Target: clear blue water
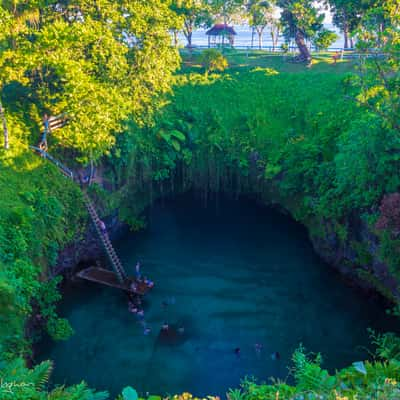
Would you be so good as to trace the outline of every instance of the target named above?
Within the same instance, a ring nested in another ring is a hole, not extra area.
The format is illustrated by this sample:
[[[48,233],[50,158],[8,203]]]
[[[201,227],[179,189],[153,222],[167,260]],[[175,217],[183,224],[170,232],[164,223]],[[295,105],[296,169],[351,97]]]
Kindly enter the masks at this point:
[[[147,337],[143,333],[143,328],[136,317],[128,312],[126,300],[119,291],[84,282],[68,286],[60,312],[71,321],[76,333],[69,341],[60,343],[46,342],[42,344],[41,357],[55,360],[54,383],[76,383],[84,379],[93,387],[109,390],[114,396],[127,384],[140,391],[161,394],[189,391],[197,395],[224,394],[229,387],[237,387],[244,376],[253,375],[261,381],[273,377],[287,378],[291,354],[301,341],[309,350],[323,353],[326,368],[333,370],[368,357],[364,346],[368,346],[367,326],[384,331],[395,327],[394,322],[387,318],[382,307],[364,294],[346,285],[342,278],[315,255],[304,228],[275,211],[245,200],[237,201],[222,199],[204,208],[199,200],[190,196],[156,204],[149,212],[149,225],[146,231],[126,235],[116,245],[123,261],[132,273],[137,260],[141,261],[144,274],[156,281],[156,286],[148,296],[144,306],[146,323],[153,330]],[[159,332],[163,322],[169,322],[172,330],[168,338]],[[273,360],[271,354],[277,351],[281,354],[280,360]],[[175,331],[180,327],[184,328],[184,334]],[[240,348],[240,355],[235,354],[235,348]],[[255,344],[263,346],[257,352]]]

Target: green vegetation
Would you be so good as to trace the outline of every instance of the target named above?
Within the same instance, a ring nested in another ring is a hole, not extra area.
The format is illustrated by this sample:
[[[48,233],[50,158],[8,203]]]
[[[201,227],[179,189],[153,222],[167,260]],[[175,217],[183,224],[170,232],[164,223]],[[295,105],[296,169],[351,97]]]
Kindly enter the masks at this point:
[[[56,339],[66,339],[73,331],[67,322],[56,315],[59,278],[52,279],[58,251],[80,237],[87,223],[79,188],[62,177],[56,169],[28,151],[28,145],[38,142],[42,114],[68,112],[70,124],[50,135],[51,150],[70,165],[100,164],[115,190],[112,194],[95,187],[96,197],[119,209],[120,217],[136,229],[144,225],[139,212],[158,196],[195,187],[205,192],[218,191],[259,194],[266,202],[279,203],[308,228],[313,238],[333,238],[340,251],[349,246],[355,252],[358,265],[353,265],[354,273],[390,299],[399,301],[373,269],[375,262],[383,262],[387,274],[399,281],[399,158],[400,147],[399,0],[360,2],[329,1],[336,22],[347,34],[358,33],[359,51],[379,50],[376,58],[362,58],[360,63],[344,60],[333,66],[332,57],[323,53],[316,54],[311,68],[289,62],[289,57],[243,52],[183,52],[183,68],[173,77],[180,60],[176,49],[171,47],[168,30],[178,31],[184,22],[189,42],[192,28],[208,23],[210,15],[228,21],[245,3],[238,1],[212,1],[207,11],[196,2],[142,1],[75,1],[2,1],[0,8],[0,118],[5,140],[9,140],[0,153],[0,371],[2,399],[106,399],[106,393],[95,393],[83,384],[46,391],[52,363],[45,362],[29,370],[26,365],[38,325]],[[241,389],[229,391],[229,399],[259,400],[264,399],[399,399],[400,364],[399,340],[394,334],[372,335],[377,351],[369,362],[358,362],[332,375],[321,368],[322,356],[307,354],[301,346],[293,356],[294,386],[280,381],[269,385],[244,380]],[[283,8],[282,21],[287,38],[295,38],[303,61],[311,58],[303,43],[306,37],[324,48],[334,37],[322,28],[320,11],[309,0],[278,1]],[[250,8],[256,27],[265,26],[268,7],[259,4]],[[137,398],[135,390],[126,388],[121,399]],[[208,72],[226,70],[226,74],[201,74],[203,68]],[[367,245],[372,236],[376,239],[376,247]],[[187,400],[192,396],[184,394],[173,398]]]
[[[223,72],[228,66],[228,62],[226,58],[218,51],[214,49],[207,49],[202,52],[200,58],[201,63],[207,75],[210,72]]]
[[[334,40],[332,32],[323,27],[324,14],[320,12],[319,8],[310,0],[278,0],[277,5],[282,8],[281,21],[284,28],[284,34],[287,39],[294,39],[299,51],[298,61],[303,62],[309,62],[311,59],[311,55],[306,43],[306,39],[310,40],[318,45],[325,41],[324,46],[328,47]]]
[[[80,204],[80,194],[74,186],[61,177],[58,171],[46,164],[38,157],[26,152],[8,153],[1,156],[1,170],[0,179],[2,183],[0,206],[0,232],[1,246],[0,250],[1,298],[0,342],[3,358],[9,359],[17,355],[29,352],[29,344],[24,335],[24,327],[27,317],[33,313],[33,317],[39,314],[47,324],[48,332],[55,337],[64,336],[60,331],[62,325],[65,332],[69,330],[64,320],[58,320],[52,299],[59,299],[59,294],[53,281],[46,282],[57,259],[57,252],[73,240],[84,225],[84,215],[82,207],[70,208],[70,204]]]
[[[305,69],[303,64],[294,63],[290,62],[290,55],[279,55],[262,51],[255,50],[251,51],[223,49],[222,54],[227,59],[229,66],[228,72],[242,72],[251,70],[258,67],[263,68],[270,68],[279,72],[302,73],[307,74],[317,72],[329,74],[342,74],[348,72],[355,72],[358,64],[355,60],[351,59],[339,60],[335,66],[331,53],[321,52],[314,54],[311,68]],[[182,74],[186,74],[194,72],[202,72],[201,56],[202,50],[181,50],[182,60],[182,66],[180,72]]]

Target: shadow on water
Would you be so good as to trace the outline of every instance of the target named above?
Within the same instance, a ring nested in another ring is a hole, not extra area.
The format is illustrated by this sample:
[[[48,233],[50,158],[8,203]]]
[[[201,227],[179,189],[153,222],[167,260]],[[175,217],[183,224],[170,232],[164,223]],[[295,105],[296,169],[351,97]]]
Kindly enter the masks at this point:
[[[148,211],[149,226],[146,231],[127,235],[115,244],[122,260],[132,275],[136,261],[141,260],[143,274],[155,281],[156,285],[144,303],[144,321],[129,313],[126,299],[117,291],[84,282],[69,284],[59,312],[69,319],[76,333],[69,341],[60,343],[44,342],[41,346],[41,358],[55,359],[54,383],[77,383],[84,379],[94,388],[109,390],[114,396],[129,384],[142,393],[162,394],[189,391],[197,395],[216,394],[223,395],[229,387],[236,387],[244,376],[254,376],[262,381],[272,377],[287,378],[291,355],[301,341],[309,351],[320,351],[324,357],[324,366],[332,371],[368,357],[366,349],[369,345],[367,326],[380,330],[398,330],[398,323],[388,318],[379,302],[346,285],[343,279],[316,256],[303,228],[284,215],[246,200],[234,201],[222,198],[205,208],[194,196],[185,195],[176,199],[157,204]],[[152,330],[148,335],[144,335],[144,325]],[[168,325],[168,330],[161,331],[164,324]],[[281,358],[272,357],[278,351]]]

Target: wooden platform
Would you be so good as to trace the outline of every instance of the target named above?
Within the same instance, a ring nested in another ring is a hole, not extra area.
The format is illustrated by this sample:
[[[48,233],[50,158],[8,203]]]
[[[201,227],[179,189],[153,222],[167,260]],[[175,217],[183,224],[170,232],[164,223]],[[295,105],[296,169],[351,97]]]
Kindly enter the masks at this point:
[[[144,295],[151,289],[143,282],[137,282],[135,278],[129,278],[125,283],[121,283],[118,279],[116,274],[112,271],[101,268],[94,267],[90,267],[77,273],[76,276],[82,279],[112,287],[118,289],[123,290],[133,294]],[[131,289],[131,282],[135,282],[137,289],[135,292]]]

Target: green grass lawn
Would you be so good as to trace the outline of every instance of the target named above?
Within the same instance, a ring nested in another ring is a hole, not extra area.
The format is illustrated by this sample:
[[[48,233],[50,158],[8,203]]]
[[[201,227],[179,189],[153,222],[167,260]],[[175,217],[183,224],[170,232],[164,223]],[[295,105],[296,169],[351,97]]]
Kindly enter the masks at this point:
[[[222,52],[229,62],[229,67],[228,72],[233,72],[249,70],[257,67],[274,69],[279,72],[290,72],[294,73],[308,71],[310,72],[343,74],[354,70],[357,64],[357,60],[347,58],[342,60],[338,60],[335,66],[331,53],[326,52],[314,54],[311,68],[303,64],[298,64],[290,62],[292,55],[285,55],[256,50],[249,51],[243,50],[226,49]],[[202,49],[195,49],[190,52],[186,49],[181,49],[182,60],[181,73],[197,72],[199,73],[204,72],[199,60]]]

